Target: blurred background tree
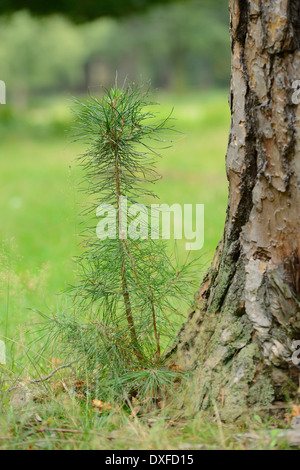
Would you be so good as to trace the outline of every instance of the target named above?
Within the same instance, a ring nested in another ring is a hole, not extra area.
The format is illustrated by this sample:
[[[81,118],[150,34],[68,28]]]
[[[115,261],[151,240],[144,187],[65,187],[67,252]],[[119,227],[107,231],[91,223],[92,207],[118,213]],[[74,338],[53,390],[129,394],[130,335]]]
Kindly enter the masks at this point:
[[[135,13],[150,2],[132,0],[127,2],[115,1],[107,8],[108,2],[58,2],[48,4],[32,1],[26,3],[26,9],[0,17],[0,40],[5,46],[0,50],[1,78],[9,84],[8,91],[12,95],[11,99],[19,104],[26,103],[29,94],[37,95],[62,92],[87,92],[88,88],[101,85],[110,86],[118,70],[120,84],[126,77],[133,80],[151,81],[153,86],[157,88],[181,92],[191,89],[228,86],[230,75],[230,54],[228,26],[227,0],[219,0],[217,7],[215,2],[206,0],[181,2],[167,1],[167,5],[157,6],[143,13]],[[134,12],[133,14],[119,18],[105,16],[82,24],[73,23],[68,17],[85,20],[105,14],[123,14],[126,4],[127,12]],[[6,11],[19,10],[23,2],[2,2],[0,13]],[[30,11],[39,14],[67,12],[67,17],[56,14],[40,18],[31,15]]]

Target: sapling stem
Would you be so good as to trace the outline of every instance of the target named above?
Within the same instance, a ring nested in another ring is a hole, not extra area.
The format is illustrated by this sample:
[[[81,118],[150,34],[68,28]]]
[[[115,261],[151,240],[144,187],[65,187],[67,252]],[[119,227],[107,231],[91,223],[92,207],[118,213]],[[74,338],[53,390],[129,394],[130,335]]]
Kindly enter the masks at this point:
[[[126,316],[131,337],[134,346],[134,350],[136,355],[139,360],[143,360],[143,356],[141,354],[139,350],[139,346],[133,317],[130,299],[126,277],[125,253],[126,247],[124,238],[121,236],[123,228],[122,229],[121,210],[120,204],[121,196],[120,181],[120,177],[118,159],[118,153],[116,144],[113,144],[115,148],[115,178],[116,186],[117,206],[118,228],[118,232],[120,247],[122,254],[123,264],[121,278],[122,276],[122,293],[124,300]]]
[[[151,286],[149,286],[150,294],[149,301],[150,299],[152,315],[153,327],[156,344],[157,349],[156,352],[156,363],[158,363],[160,359],[161,353],[160,340],[158,330],[157,328],[156,317],[155,309],[154,298],[153,290]]]

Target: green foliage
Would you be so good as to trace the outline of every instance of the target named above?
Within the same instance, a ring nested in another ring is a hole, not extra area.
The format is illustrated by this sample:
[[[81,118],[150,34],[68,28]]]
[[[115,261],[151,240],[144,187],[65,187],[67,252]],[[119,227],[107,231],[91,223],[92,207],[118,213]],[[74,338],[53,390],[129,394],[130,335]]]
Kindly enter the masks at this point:
[[[84,3],[79,1],[71,2],[63,2],[60,0],[55,0],[51,2],[41,2],[37,0],[30,0],[25,2],[21,0],[2,0],[0,8],[0,14],[13,12],[25,8],[36,15],[47,15],[57,13],[61,13],[71,18],[76,21],[84,21],[94,19],[100,16],[105,16],[109,15],[118,16],[140,11],[156,4],[165,3],[170,4],[178,0],[110,0],[109,2],[106,0],[90,0]],[[186,2],[190,0],[185,0]]]
[[[159,179],[155,167],[159,145],[166,146],[165,136],[168,120],[158,120],[148,93],[133,85],[126,88],[109,90],[101,100],[91,97],[87,103],[77,101],[75,110],[76,124],[75,131],[77,139],[83,140],[89,144],[88,151],[79,159],[85,174],[85,180],[81,189],[87,193],[87,207],[83,213],[86,223],[82,244],[84,248],[77,262],[80,267],[81,279],[78,285],[70,289],[74,299],[72,310],[55,319],[56,333],[63,337],[63,343],[68,345],[72,354],[83,360],[91,378],[110,394],[112,390],[119,396],[133,390],[135,381],[131,380],[137,373],[141,378],[147,369],[155,372],[148,373],[143,390],[153,392],[168,382],[166,375],[175,376],[164,367],[164,352],[174,339],[181,318],[178,312],[179,307],[186,308],[192,297],[196,280],[191,271],[192,263],[186,263],[180,270],[177,263],[168,256],[164,241],[139,236],[144,233],[141,220],[137,223],[135,235],[126,237],[127,228],[139,219],[122,212],[121,198],[127,197],[128,206],[149,200],[157,195],[146,186],[153,186]],[[96,235],[96,221],[94,215],[98,207],[109,204],[115,209],[117,217],[114,237],[99,240]],[[130,385],[124,388],[124,381]]]

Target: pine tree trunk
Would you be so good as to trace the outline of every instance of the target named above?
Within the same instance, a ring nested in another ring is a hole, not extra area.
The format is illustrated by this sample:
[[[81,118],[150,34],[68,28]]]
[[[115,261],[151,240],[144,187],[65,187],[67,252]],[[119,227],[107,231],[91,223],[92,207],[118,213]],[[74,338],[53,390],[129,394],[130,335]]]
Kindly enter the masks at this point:
[[[226,223],[223,236],[212,265],[195,299],[195,304],[186,323],[181,329],[176,346],[176,360],[184,369],[195,369],[195,387],[191,395],[195,410],[204,410],[216,405],[223,420],[234,420],[250,409],[268,407],[275,401],[294,396],[298,390],[298,371],[291,361],[293,340],[300,340],[300,107],[293,102],[293,82],[300,79],[300,0],[230,0],[232,51],[232,79],[230,103],[232,119],[226,163],[229,186],[229,198]]]

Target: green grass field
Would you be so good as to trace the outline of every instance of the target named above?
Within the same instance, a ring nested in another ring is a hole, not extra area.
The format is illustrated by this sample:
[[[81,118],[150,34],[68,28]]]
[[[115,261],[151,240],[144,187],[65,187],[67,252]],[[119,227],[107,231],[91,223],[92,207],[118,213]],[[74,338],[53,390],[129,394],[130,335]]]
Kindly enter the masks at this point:
[[[0,236],[0,338],[6,342],[8,362],[0,367],[0,448],[7,449],[181,449],[185,450],[207,448],[243,449],[251,447],[266,448],[281,448],[275,434],[268,440],[260,437],[253,445],[244,437],[233,437],[239,432],[243,432],[249,428],[258,434],[273,423],[263,423],[258,416],[249,417],[250,423],[241,428],[211,422],[198,418],[190,420],[168,408],[139,417],[119,409],[116,404],[110,412],[100,414],[92,405],[93,395],[81,401],[74,396],[73,378],[68,369],[57,374],[52,380],[32,388],[22,406],[18,402],[27,390],[19,386],[11,393],[7,392],[7,386],[14,387],[16,378],[26,380],[50,373],[61,361],[54,351],[43,354],[43,340],[33,344],[32,339],[39,317],[32,309],[48,312],[56,311],[60,292],[76,278],[76,267],[72,259],[77,254],[80,229],[80,210],[81,196],[76,189],[81,176],[75,157],[83,150],[78,144],[73,144],[64,130],[70,127],[70,98],[62,97],[58,99],[36,100],[26,113],[2,108],[0,116],[0,189],[1,213]],[[209,91],[187,96],[158,95],[161,115],[166,116],[174,106],[175,128],[182,132],[172,149],[166,150],[159,164],[159,171],[163,178],[156,188],[162,203],[205,204],[205,244],[201,252],[194,252],[192,256],[200,256],[202,267],[199,272],[199,285],[221,237],[224,224],[227,200],[227,184],[225,172],[225,157],[230,120],[226,91]],[[180,259],[185,259],[184,241],[177,246]],[[170,251],[174,250],[174,244],[170,241]]]
[[[75,266],[72,260],[78,250],[78,235],[80,231],[80,205],[83,196],[77,190],[81,171],[77,168],[76,157],[83,149],[72,143],[69,135],[62,130],[70,127],[70,99],[63,97],[58,100],[35,103],[25,116],[20,113],[14,116],[14,122],[1,130],[0,190],[1,210],[0,234],[1,238],[1,301],[0,334],[14,338],[25,323],[32,322],[32,313],[28,308],[46,310],[55,308],[57,295],[74,279]],[[196,257],[200,256],[204,271],[211,259],[221,236],[224,223],[227,194],[227,184],[225,172],[225,157],[229,124],[229,115],[226,92],[219,91],[183,97],[164,95],[156,97],[161,104],[158,109],[164,117],[174,108],[175,128],[184,134],[176,134],[173,148],[164,151],[158,169],[163,178],[156,188],[161,203],[205,204],[205,245],[201,251],[191,253]],[[178,244],[179,256],[183,261],[186,255],[184,240]],[[170,250],[174,249],[174,243],[170,241]],[[199,284],[203,273],[199,272]]]

